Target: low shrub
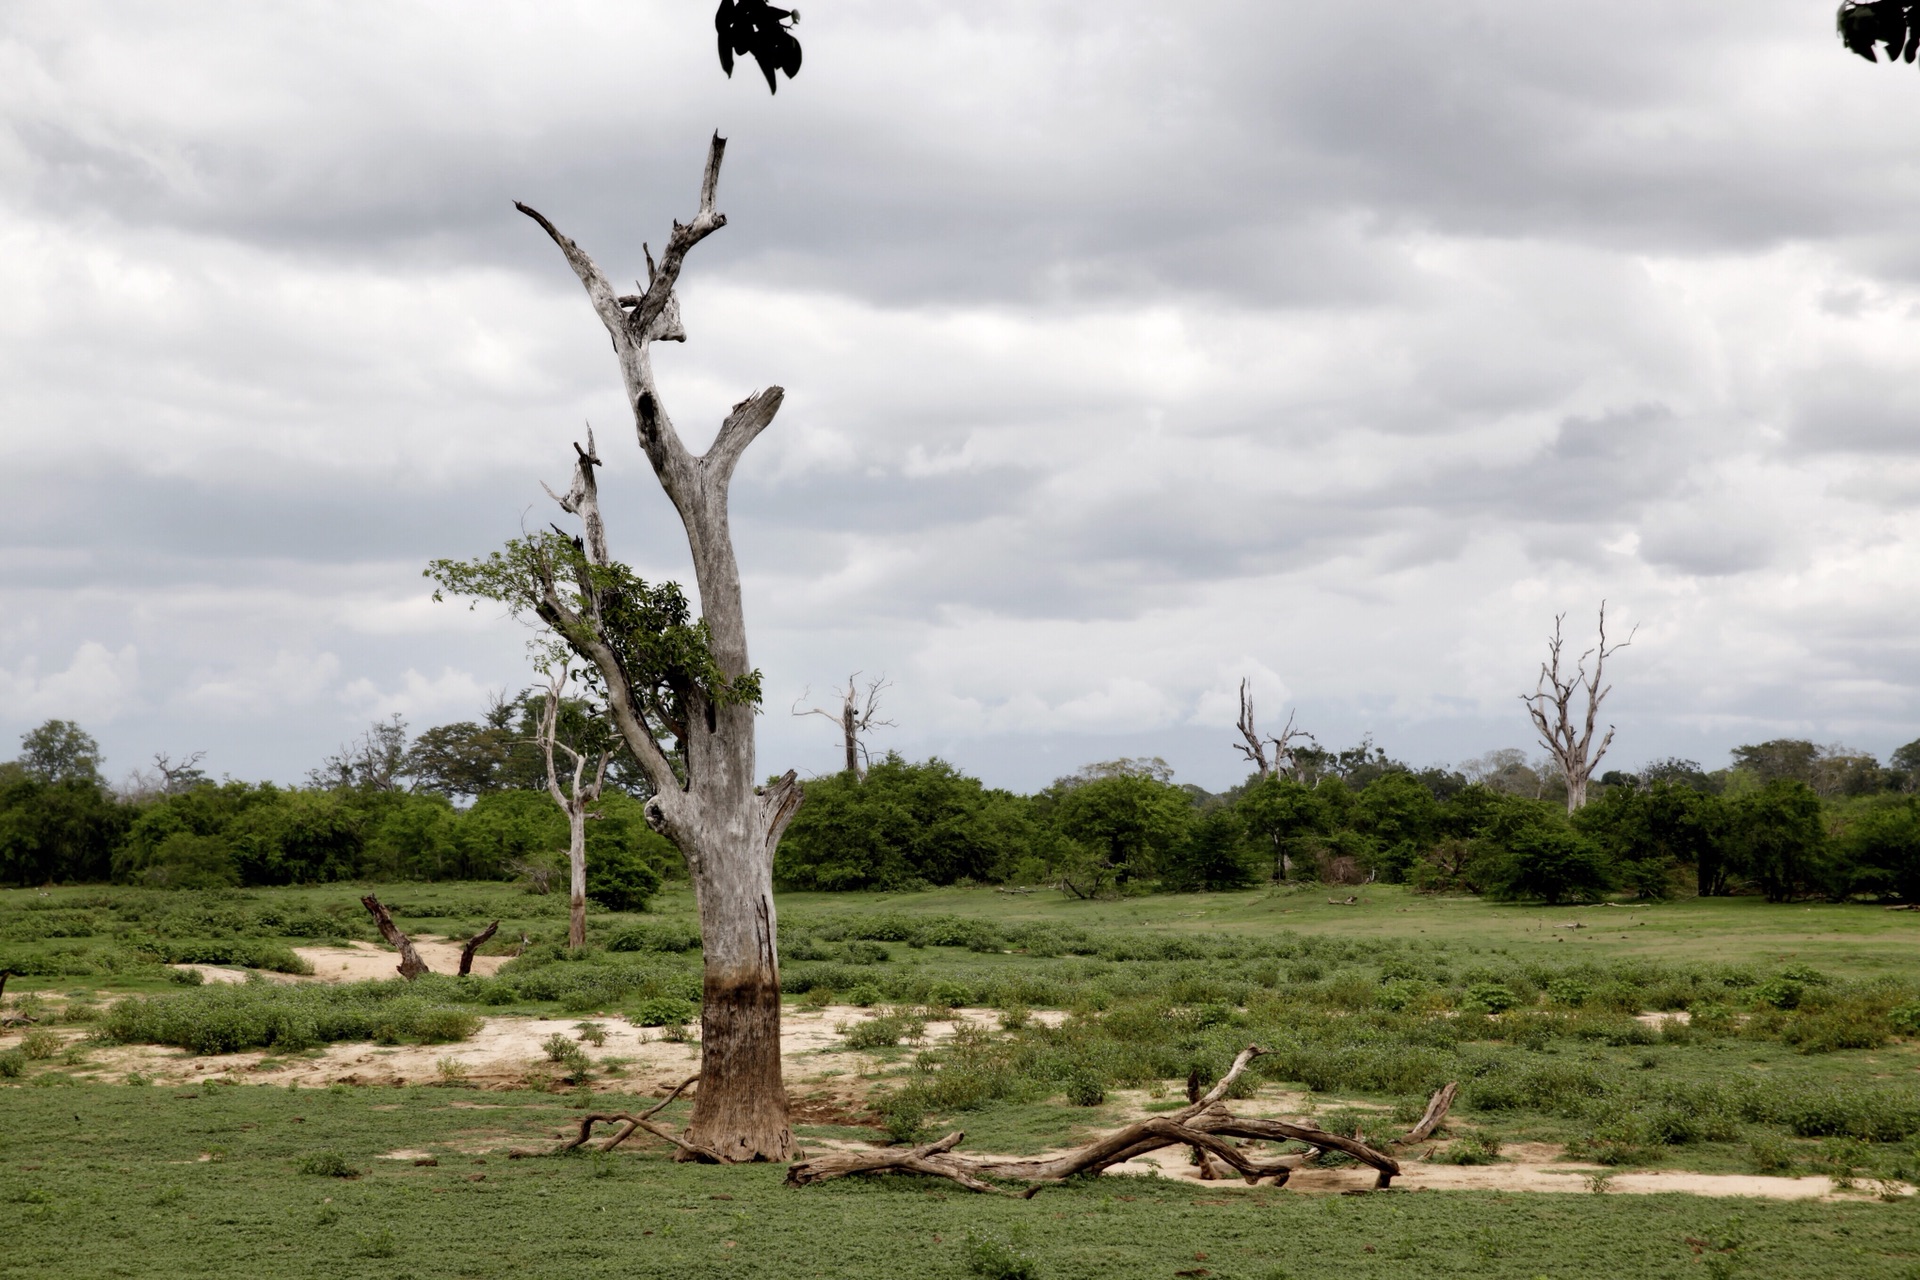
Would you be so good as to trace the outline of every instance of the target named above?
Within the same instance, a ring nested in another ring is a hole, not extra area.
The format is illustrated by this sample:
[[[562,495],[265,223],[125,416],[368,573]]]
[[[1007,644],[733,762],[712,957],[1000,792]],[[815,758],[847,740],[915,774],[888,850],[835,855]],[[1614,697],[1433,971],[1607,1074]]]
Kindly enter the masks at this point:
[[[296,1051],[325,1043],[362,1040],[391,1044],[406,1042],[437,1043],[466,1039],[479,1028],[482,1019],[468,1010],[429,999],[422,989],[432,989],[424,978],[414,985],[380,982],[333,985],[210,985],[167,996],[131,997],[111,1006],[101,1019],[99,1035],[110,1042],[171,1044],[201,1054],[229,1053],[258,1048]]]
[[[343,1155],[334,1151],[323,1151],[306,1156],[297,1165],[298,1172],[305,1175],[351,1179],[361,1177],[362,1171],[350,1165]]]
[[[1040,1268],[1033,1257],[1000,1236],[969,1231],[961,1247],[962,1257],[968,1273],[980,1280],[1040,1280]]]
[[[1427,1158],[1432,1162],[1451,1165],[1470,1166],[1490,1164],[1499,1161],[1500,1143],[1490,1136],[1470,1135],[1455,1139],[1444,1149]]]
[[[645,1027],[685,1025],[695,1017],[698,1011],[691,1001],[670,997],[656,997],[639,1002],[627,1015],[628,1020],[635,1025]]]
[[[18,1047],[23,1056],[30,1060],[47,1060],[58,1054],[63,1044],[63,1039],[57,1034],[47,1029],[35,1028],[26,1032]]]

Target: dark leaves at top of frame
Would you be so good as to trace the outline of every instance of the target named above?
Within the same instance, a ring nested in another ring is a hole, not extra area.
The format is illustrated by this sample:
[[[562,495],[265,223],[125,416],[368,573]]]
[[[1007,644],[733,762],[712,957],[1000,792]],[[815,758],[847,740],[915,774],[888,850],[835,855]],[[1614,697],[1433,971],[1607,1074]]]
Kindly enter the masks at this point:
[[[1875,45],[1884,46],[1889,62],[1901,60],[1912,64],[1920,52],[1920,5],[1910,0],[1844,0],[1837,13],[1837,27],[1843,43],[1852,51],[1869,61],[1878,62]]]
[[[735,56],[751,55],[760,66],[771,92],[777,92],[775,71],[783,71],[791,80],[801,67],[802,50],[788,27],[799,20],[798,11],[775,8],[763,0],[721,0],[715,18],[720,62],[727,75],[731,78]]]

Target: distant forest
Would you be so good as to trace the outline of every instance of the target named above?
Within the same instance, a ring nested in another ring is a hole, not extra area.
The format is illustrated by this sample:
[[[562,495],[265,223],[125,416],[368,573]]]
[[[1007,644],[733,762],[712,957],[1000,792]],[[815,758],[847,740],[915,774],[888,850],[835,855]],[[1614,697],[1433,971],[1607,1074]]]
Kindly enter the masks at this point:
[[[1757,894],[1772,900],[1920,900],[1920,740],[1881,761],[1868,754],[1786,738],[1737,748],[1721,770],[1674,758],[1600,776],[1585,806],[1567,814],[1562,780],[1519,750],[1498,751],[1455,768],[1414,768],[1367,741],[1348,750],[1295,749],[1287,765],[1218,794],[1176,782],[1163,760],[1126,759],[1091,765],[1029,796],[991,788],[937,758],[915,763],[890,754],[865,771],[815,778],[777,853],[776,882],[791,890],[899,890],[948,885],[1054,886],[1081,897],[1244,888],[1275,880],[1407,883],[1421,890],[1553,903],[1602,897]],[[538,698],[497,701],[482,720],[438,726],[413,737],[398,718],[376,724],[294,787],[207,778],[198,761],[162,757],[115,788],[104,782],[97,742],[75,723],[53,720],[23,736],[19,758],[0,765],[0,878],[15,885],[106,881],[161,887],[204,888],[359,880],[517,879],[545,892],[565,858],[566,822],[546,790],[545,760],[533,744]],[[644,821],[645,784],[616,758],[598,820],[589,824],[590,895],[611,908],[636,910],[664,881],[685,877],[678,853]],[[598,719],[572,703],[560,727],[583,751],[600,749]]]

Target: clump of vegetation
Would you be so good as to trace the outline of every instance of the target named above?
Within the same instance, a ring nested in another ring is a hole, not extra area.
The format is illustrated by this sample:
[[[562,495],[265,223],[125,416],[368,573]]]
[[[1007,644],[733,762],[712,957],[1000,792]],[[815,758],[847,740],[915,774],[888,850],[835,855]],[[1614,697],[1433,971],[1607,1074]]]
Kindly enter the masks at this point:
[[[904,1040],[917,1042],[925,1034],[926,1020],[914,1011],[903,1007],[851,1024],[841,1024],[837,1029],[843,1037],[847,1047],[856,1050],[870,1050],[897,1046]]]
[[[343,1155],[336,1151],[329,1150],[311,1154],[300,1160],[297,1166],[298,1172],[305,1175],[352,1179],[362,1176],[363,1171],[350,1164]]]
[[[671,997],[657,997],[639,1002],[627,1015],[629,1021],[635,1025],[645,1027],[660,1027],[685,1026],[698,1012],[692,1001]]]
[[[1486,1135],[1467,1135],[1455,1139],[1445,1148],[1429,1157],[1430,1162],[1461,1166],[1474,1166],[1499,1162],[1501,1145],[1497,1139]]]
[[[596,1047],[603,1047],[607,1038],[607,1032],[605,1026],[599,1023],[589,1021],[576,1024],[574,1030],[579,1041],[592,1044]]]
[[[27,1031],[17,1048],[25,1058],[31,1060],[47,1060],[59,1053],[64,1042],[61,1036],[50,1030],[39,1028],[34,1028]]]
[[[961,1246],[962,1258],[969,1274],[981,1280],[1040,1280],[1041,1271],[1037,1262],[1031,1255],[1003,1237],[992,1233],[969,1231]]]
[[[469,1038],[482,1024],[478,1014],[427,996],[434,988],[424,980],[415,984],[379,982],[333,985],[218,985],[193,989],[176,995],[128,998],[114,1005],[101,1020],[99,1034],[109,1042],[171,1044],[200,1054],[223,1054],[264,1047],[290,1053],[331,1042],[365,1040],[386,1044],[451,1042]]]

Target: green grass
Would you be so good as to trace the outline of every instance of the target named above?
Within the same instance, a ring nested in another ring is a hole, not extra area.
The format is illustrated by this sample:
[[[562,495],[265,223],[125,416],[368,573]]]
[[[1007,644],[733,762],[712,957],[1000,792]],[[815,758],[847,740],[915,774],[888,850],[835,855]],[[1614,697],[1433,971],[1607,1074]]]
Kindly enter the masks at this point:
[[[293,1093],[257,1087],[203,1087],[185,1091],[80,1086],[6,1094],[8,1124],[0,1128],[0,1206],[10,1226],[0,1241],[0,1269],[10,1276],[380,1277],[836,1277],[967,1277],[967,1233],[1012,1241],[1046,1279],[1169,1277],[1203,1268],[1218,1278],[1306,1277],[1331,1271],[1360,1280],[1415,1275],[1506,1278],[1841,1274],[1857,1280],[1910,1277],[1920,1265],[1920,1205],[1879,1203],[1765,1204],[1679,1196],[1418,1194],[1317,1198],[1277,1191],[1222,1192],[1148,1179],[1109,1180],[1043,1192],[1035,1201],[999,1200],[906,1179],[785,1189],[779,1168],[676,1166],[657,1151],[518,1160],[468,1154],[474,1146],[545,1146],[573,1114],[551,1099],[478,1094],[498,1110],[452,1107],[445,1091],[353,1089]],[[433,1167],[379,1157],[401,1147],[433,1152]],[[303,1174],[336,1156],[357,1179]],[[1726,1261],[1710,1270],[1689,1239]]]
[[[1744,1204],[1685,1197],[1447,1194],[1321,1199],[1275,1190],[1227,1194],[1156,1180],[1104,1181],[1013,1204],[907,1178],[786,1191],[775,1169],[676,1166],[656,1151],[515,1161],[469,1148],[544,1147],[574,1113],[561,1095],[434,1088],[112,1087],[89,1083],[88,1036],[214,1052],[249,1045],[287,1056],[338,1040],[430,1041],[462,1035],[480,1013],[659,1019],[700,990],[690,897],[669,890],[644,917],[593,913],[587,952],[564,950],[565,903],[494,884],[379,885],[404,929],[457,937],[499,917],[495,955],[531,936],[536,946],[497,977],[318,987],[175,985],[157,958],[217,950],[256,962],[314,942],[371,936],[354,885],[201,894],[95,887],[0,892],[0,967],[27,960],[7,1000],[61,1034],[0,1051],[0,1218],[0,1272],[9,1275],[486,1276],[595,1275],[968,1276],[968,1236],[1035,1258],[1038,1276],[1306,1276],[1334,1267],[1357,1276],[1920,1275],[1920,1203]],[[1861,906],[1771,906],[1750,898],[1542,911],[1368,886],[1350,908],[1313,887],[1079,903],[1052,892],[782,895],[783,977],[794,1001],[855,998],[893,1011],[907,1044],[865,1049],[876,1116],[899,1136],[964,1127],[970,1151],[1034,1152],[1083,1140],[1122,1119],[1114,1089],[1155,1089],[1175,1099],[1190,1068],[1211,1079],[1249,1039],[1268,1047],[1249,1083],[1311,1093],[1306,1107],[1333,1122],[1350,1105],[1414,1112],[1433,1086],[1460,1080],[1455,1132],[1495,1143],[1558,1142],[1616,1166],[1915,1178],[1920,1160],[1920,917]],[[913,1042],[915,1011],[950,1004],[1073,1009],[1063,1028],[1011,1019],[934,1050]],[[1692,1009],[1696,1027],[1656,1030],[1631,1017],[1643,1008]],[[845,1124],[800,1130],[801,1139],[878,1136]],[[432,1151],[437,1166],[378,1158],[398,1147]]]

